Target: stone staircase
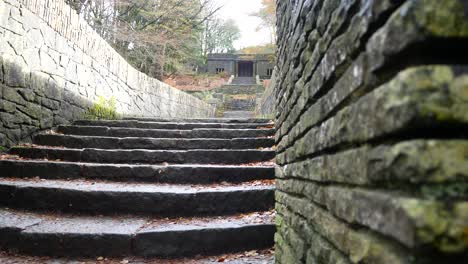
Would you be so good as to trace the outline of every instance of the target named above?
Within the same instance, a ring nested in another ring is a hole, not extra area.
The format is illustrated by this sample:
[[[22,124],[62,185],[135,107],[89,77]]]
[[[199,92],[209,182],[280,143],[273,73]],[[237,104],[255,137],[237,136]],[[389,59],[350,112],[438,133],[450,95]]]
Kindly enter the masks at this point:
[[[172,258],[186,256],[221,254],[272,247],[275,229],[274,224],[274,167],[272,161],[274,157],[274,130],[268,120],[252,119],[239,120],[231,119],[198,119],[176,120],[152,119],[129,119],[117,121],[77,121],[73,125],[58,127],[55,131],[37,135],[31,145],[24,145],[12,148],[0,161],[0,247],[23,254],[73,257],[116,256],[132,256]]]
[[[234,85],[255,85],[256,83],[256,78],[254,77],[235,77],[232,82],[231,84]]]

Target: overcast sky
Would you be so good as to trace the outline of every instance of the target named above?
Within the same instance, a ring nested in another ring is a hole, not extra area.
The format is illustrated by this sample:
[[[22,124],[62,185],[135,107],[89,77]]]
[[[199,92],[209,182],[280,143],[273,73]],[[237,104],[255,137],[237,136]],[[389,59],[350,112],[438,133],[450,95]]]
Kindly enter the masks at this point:
[[[248,15],[257,11],[261,8],[261,0],[216,0],[219,4],[224,6],[220,11],[219,16],[226,18],[231,18],[235,20],[241,31],[241,39],[234,44],[237,49],[255,45],[265,44],[270,42],[270,35],[268,30],[263,30],[259,32],[255,31],[260,23],[261,23],[260,19]]]

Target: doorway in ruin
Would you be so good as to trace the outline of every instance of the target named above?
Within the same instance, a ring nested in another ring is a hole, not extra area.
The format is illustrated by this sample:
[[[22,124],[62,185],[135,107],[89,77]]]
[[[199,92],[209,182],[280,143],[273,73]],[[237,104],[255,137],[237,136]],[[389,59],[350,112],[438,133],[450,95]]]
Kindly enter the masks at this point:
[[[253,74],[254,64],[252,61],[241,61],[239,62],[238,63],[238,76],[241,77],[253,77],[254,73]]]

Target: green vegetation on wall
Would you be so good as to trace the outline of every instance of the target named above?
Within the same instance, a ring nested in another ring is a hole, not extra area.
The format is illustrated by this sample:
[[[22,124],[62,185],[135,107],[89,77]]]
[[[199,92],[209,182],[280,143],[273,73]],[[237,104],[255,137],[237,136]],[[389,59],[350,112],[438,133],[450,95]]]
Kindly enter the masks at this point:
[[[103,119],[108,120],[115,120],[120,118],[116,110],[116,101],[114,97],[107,99],[103,97],[99,97],[97,101],[92,105],[86,113],[85,116],[86,119],[95,120],[99,120]]]

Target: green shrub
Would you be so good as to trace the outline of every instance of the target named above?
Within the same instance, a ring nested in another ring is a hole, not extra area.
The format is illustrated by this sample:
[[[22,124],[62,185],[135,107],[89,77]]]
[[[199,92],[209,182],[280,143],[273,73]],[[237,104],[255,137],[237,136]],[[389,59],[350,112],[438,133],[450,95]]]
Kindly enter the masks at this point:
[[[216,107],[215,117],[220,118],[224,117],[225,107],[224,109],[224,104],[219,104],[221,105],[218,105],[217,109]]]
[[[3,146],[0,146],[0,153],[6,153],[8,150],[9,149]]]
[[[116,101],[114,97],[111,97],[109,100],[103,97],[99,97],[97,101],[89,108],[85,115],[86,120],[87,119],[96,120],[114,120],[119,119],[119,115],[117,114],[116,107]]]

